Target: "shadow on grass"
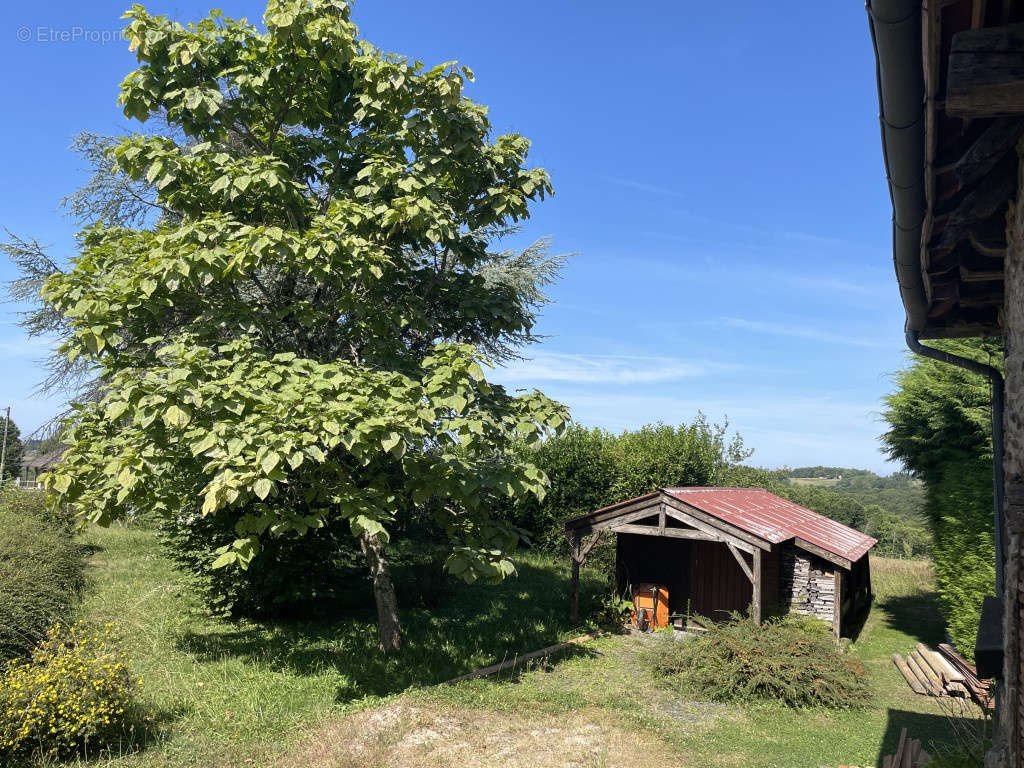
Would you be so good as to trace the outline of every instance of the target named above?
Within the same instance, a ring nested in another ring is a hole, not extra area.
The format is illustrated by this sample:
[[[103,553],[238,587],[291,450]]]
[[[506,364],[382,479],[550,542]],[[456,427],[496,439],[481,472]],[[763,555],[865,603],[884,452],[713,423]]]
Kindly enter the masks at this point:
[[[510,667],[490,675],[485,678],[496,682],[511,683],[518,683],[528,673],[537,671],[552,672],[558,664],[574,659],[583,658],[595,658],[602,655],[599,651],[585,645],[573,645],[550,654],[515,663]],[[515,661],[515,655],[511,656],[494,662]]]
[[[413,687],[435,684],[497,662],[559,642],[574,628],[568,620],[569,588],[566,569],[526,562],[519,564],[519,575],[495,586],[454,584],[447,600],[434,611],[418,608],[401,611],[404,635],[402,652],[385,655],[378,651],[375,613],[369,591],[363,608],[340,615],[318,617],[297,621],[243,621],[208,632],[189,631],[177,639],[178,647],[206,663],[232,658],[304,675],[317,675],[332,671],[342,678],[335,698],[340,704],[366,696],[384,696]],[[582,579],[581,609],[584,616],[595,600],[601,585],[594,575]],[[399,606],[416,604],[415,595],[399,595]],[[559,655],[559,660],[577,655],[583,649]]]
[[[909,595],[892,595],[876,601],[876,605],[886,612],[885,623],[889,628],[902,632],[932,647],[944,641],[945,635],[937,593],[933,591],[920,591]]]
[[[903,710],[889,709],[888,713],[886,729],[876,763],[881,766],[885,756],[894,754],[899,742],[901,730],[906,727],[908,739],[917,739],[921,744],[923,750],[933,755],[942,752],[968,752],[979,754],[983,751],[982,741],[984,721],[980,719],[965,718],[942,714],[928,714]]]

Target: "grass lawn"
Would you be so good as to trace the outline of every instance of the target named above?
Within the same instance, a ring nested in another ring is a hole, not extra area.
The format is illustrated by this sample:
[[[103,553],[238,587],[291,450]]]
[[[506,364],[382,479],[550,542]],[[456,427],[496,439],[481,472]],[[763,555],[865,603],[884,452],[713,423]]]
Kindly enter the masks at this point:
[[[892,652],[907,653],[918,640],[934,645],[943,639],[928,564],[875,558],[872,565],[876,604],[854,646],[876,694],[870,708],[854,712],[798,711],[771,705],[740,707],[679,699],[653,682],[637,658],[646,638],[607,636],[548,662],[499,678],[442,686],[431,685],[513,654],[536,649],[579,632],[567,621],[568,564],[532,554],[519,558],[520,576],[496,587],[459,585],[440,611],[403,611],[406,647],[402,655],[388,659],[377,653],[373,610],[345,617],[315,617],[299,623],[229,623],[208,617],[184,577],[163,556],[153,534],[143,529],[91,529],[86,536],[93,547],[84,613],[90,618],[117,623],[139,676],[155,734],[140,752],[109,760],[116,766],[268,765],[367,768],[371,766],[522,765],[633,765],[639,755],[683,765],[800,766],[875,765],[894,746],[902,725],[927,744],[951,738],[951,729],[936,700],[913,695],[888,659]],[[598,593],[599,581],[584,571],[584,605]]]

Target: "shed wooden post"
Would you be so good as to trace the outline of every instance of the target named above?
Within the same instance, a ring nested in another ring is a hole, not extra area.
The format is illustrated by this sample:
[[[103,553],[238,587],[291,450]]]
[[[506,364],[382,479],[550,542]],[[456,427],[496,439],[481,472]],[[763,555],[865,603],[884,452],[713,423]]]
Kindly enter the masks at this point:
[[[842,627],[842,602],[843,598],[842,591],[842,586],[843,582],[840,569],[836,568],[833,575],[834,583],[833,625],[833,632],[837,638],[841,637]]]
[[[574,530],[571,535],[571,558],[572,564],[571,587],[571,609],[570,618],[573,623],[579,622],[579,586],[580,564],[580,534]]]
[[[762,554],[760,549],[755,548],[752,553],[752,563],[753,567],[752,572],[752,597],[751,610],[753,619],[756,624],[760,625],[762,621]]]

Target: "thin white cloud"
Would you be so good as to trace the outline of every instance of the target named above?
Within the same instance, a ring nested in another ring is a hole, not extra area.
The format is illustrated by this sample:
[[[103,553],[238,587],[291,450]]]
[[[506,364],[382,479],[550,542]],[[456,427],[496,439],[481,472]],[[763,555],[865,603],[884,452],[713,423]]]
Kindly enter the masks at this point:
[[[683,193],[668,188],[639,181],[617,177],[605,177],[605,180],[617,185],[629,188],[661,195],[679,198],[686,197]]]
[[[4,339],[0,339],[0,354],[12,357],[44,356],[51,351],[56,343],[52,338],[36,337],[31,338],[23,336]]]
[[[801,325],[753,320],[731,317],[725,317],[716,322],[721,325],[762,334],[811,340],[815,341],[867,348],[889,348],[890,344],[874,340],[823,330],[807,325]]]
[[[810,276],[804,275],[793,275],[786,278],[789,283],[793,285],[829,295],[846,294],[850,296],[877,299],[888,301],[892,298],[892,293],[896,291],[895,281],[889,281],[885,283],[867,283],[850,281],[839,278]]]
[[[622,384],[637,384],[660,383],[696,377],[738,369],[734,366],[706,361],[689,361],[671,357],[651,356],[572,354],[539,352],[530,359],[511,362],[495,371],[494,379],[510,383],[563,382]]]

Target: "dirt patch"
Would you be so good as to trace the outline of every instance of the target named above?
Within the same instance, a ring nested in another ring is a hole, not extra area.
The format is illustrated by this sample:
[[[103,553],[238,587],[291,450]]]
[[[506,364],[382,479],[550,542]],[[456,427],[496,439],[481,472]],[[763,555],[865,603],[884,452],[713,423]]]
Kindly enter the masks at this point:
[[[678,754],[668,749],[655,734],[633,733],[621,727],[609,713],[586,709],[564,714],[532,717],[489,711],[438,707],[429,709],[395,703],[380,709],[340,718],[306,737],[279,764],[279,768],[434,768],[453,766],[472,768],[623,768],[635,766],[640,758],[646,764],[681,765]]]

